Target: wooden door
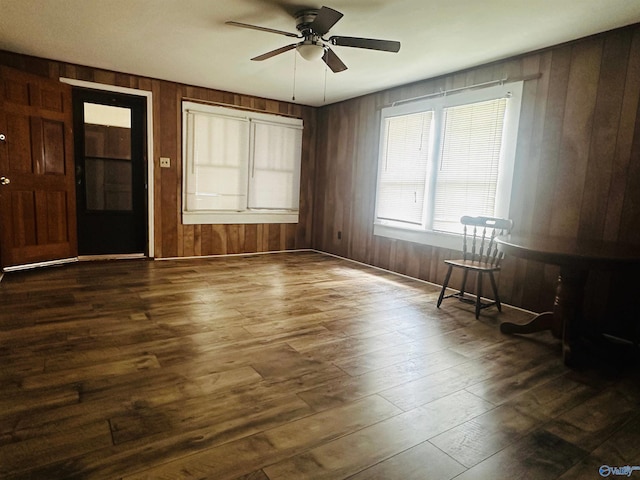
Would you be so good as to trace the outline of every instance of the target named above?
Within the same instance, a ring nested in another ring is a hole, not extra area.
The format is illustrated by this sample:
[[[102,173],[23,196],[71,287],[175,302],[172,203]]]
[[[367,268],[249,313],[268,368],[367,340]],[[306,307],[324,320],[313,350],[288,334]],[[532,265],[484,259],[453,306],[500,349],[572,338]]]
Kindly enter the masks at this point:
[[[68,258],[77,256],[72,120],[71,87],[56,81],[0,66],[0,136],[0,195],[0,262],[2,267],[7,267]]]

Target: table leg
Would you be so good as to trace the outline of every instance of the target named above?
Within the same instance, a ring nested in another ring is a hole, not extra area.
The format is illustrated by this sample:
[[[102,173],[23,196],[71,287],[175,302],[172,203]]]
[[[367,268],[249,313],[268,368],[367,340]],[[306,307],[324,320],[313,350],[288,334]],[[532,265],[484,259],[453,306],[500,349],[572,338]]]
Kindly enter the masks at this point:
[[[587,271],[562,268],[558,281],[554,306],[554,334],[562,339],[562,351],[565,364],[569,366],[575,366],[581,363],[580,339],[583,316],[584,290],[587,278]]]
[[[550,330],[555,337],[562,339],[562,349],[564,362],[568,365],[575,365],[580,363],[580,348],[579,344],[580,330],[580,324],[582,320],[582,308],[584,297],[584,289],[587,277],[587,271],[562,268],[557,283],[553,312],[545,312],[538,315],[529,322],[521,325],[508,322],[501,323],[500,329],[502,333],[513,334],[527,334],[546,330]]]
[[[550,330],[552,329],[553,316],[554,312],[543,312],[532,319],[532,320],[525,324],[517,324],[509,322],[503,322],[500,326],[500,332],[508,334],[527,334],[541,331]]]

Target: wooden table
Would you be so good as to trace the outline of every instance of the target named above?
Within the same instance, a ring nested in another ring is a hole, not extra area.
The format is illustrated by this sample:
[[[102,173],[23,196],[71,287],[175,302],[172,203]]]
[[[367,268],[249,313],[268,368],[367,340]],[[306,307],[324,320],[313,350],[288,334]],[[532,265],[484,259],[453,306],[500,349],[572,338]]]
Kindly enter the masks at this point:
[[[560,273],[558,277],[553,311],[540,314],[525,325],[504,322],[500,328],[503,333],[513,333],[524,334],[547,330],[551,330],[554,336],[562,339],[564,362],[570,366],[575,366],[581,363],[583,353],[581,339],[582,310],[584,301],[584,290],[589,270],[604,270],[608,271],[640,266],[640,247],[617,243],[597,241],[580,241],[568,238],[545,236],[528,236],[511,235],[497,238],[498,249],[506,254],[529,260],[560,266]]]

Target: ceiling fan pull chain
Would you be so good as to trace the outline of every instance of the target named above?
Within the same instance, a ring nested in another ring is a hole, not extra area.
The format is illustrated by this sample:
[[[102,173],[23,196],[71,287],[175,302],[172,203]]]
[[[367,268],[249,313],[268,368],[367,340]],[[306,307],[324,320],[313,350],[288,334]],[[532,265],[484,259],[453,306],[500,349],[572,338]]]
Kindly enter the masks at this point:
[[[324,89],[323,100],[323,104],[326,104],[326,100],[327,82],[327,73],[328,67],[326,63],[325,62],[324,75]]]
[[[293,79],[293,84],[292,101],[295,101],[296,78],[297,62],[297,55],[295,51],[294,52],[294,60]]]

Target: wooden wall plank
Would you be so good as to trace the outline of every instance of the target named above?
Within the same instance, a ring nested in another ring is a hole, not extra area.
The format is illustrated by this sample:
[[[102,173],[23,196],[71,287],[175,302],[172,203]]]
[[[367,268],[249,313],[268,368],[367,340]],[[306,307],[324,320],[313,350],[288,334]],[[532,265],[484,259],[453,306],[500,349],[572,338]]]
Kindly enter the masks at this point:
[[[550,233],[554,235],[576,237],[579,229],[580,210],[582,204],[591,134],[593,127],[593,122],[603,45],[602,38],[597,38],[573,46],[565,108],[560,154],[561,160],[553,180],[555,184],[554,195],[554,207],[551,213]]]
[[[200,242],[200,255],[212,255],[214,250],[213,249],[213,243],[212,238],[213,234],[211,225],[201,225]]]
[[[295,249],[297,244],[297,229],[295,224],[284,224],[283,227],[285,231],[283,236],[284,238],[283,250],[288,250]]]
[[[623,242],[627,242],[636,244],[640,242],[640,229],[637,227],[640,223],[640,105],[638,105],[631,152],[629,165],[627,172],[627,179],[625,191],[619,240]]]
[[[375,179],[377,175],[377,170],[379,147],[378,139],[379,125],[379,114],[376,103],[376,97],[370,96],[362,99],[361,106],[358,113],[356,136],[357,146],[354,154],[355,164],[351,181],[353,196],[353,203],[349,229],[351,235],[347,238],[349,257],[365,263],[371,261],[371,239],[373,231],[373,225],[369,220],[375,213],[375,203],[365,201],[369,198],[375,198]]]
[[[154,207],[152,212],[148,213],[154,217],[154,255],[159,258],[165,257],[162,246],[162,209],[157,207],[162,203],[162,168],[154,168]],[[161,155],[160,143],[157,139],[161,138],[161,122],[157,121],[161,116],[161,105],[159,100],[160,90],[160,81],[154,79],[151,83],[151,89],[154,100],[152,105],[153,111],[153,136],[154,140],[153,149],[155,151],[149,153],[149,161],[154,163],[155,167],[159,165],[159,159]]]
[[[161,242],[163,256],[170,257],[178,256],[178,236],[179,232],[178,213],[179,198],[176,187],[178,179],[176,161],[168,168],[159,169],[161,179],[160,183],[161,195],[159,208],[162,215]],[[160,156],[176,159],[176,154],[178,147],[178,139],[176,135],[177,128],[176,124],[175,113],[179,107],[176,103],[177,84],[164,81],[160,82],[159,97],[160,111],[169,113],[161,113],[160,138],[153,137],[155,141],[159,143],[160,149]]]
[[[330,162],[326,161],[328,154],[327,150],[328,114],[328,109],[321,109],[317,115],[317,121],[318,135],[316,147],[316,157],[323,160],[322,162],[318,161],[316,165],[315,174],[314,199],[313,229],[312,244],[315,248],[322,249],[324,244],[325,220],[325,213],[327,209],[325,202],[325,195],[320,193],[319,187],[323,187],[328,184],[327,167]]]
[[[607,204],[607,212],[605,218],[604,239],[608,241],[618,241],[623,214],[623,206],[625,199],[632,191],[627,188],[627,183],[629,164],[632,157],[631,152],[634,139],[634,135],[637,131],[634,119],[638,118],[638,105],[640,105],[640,28],[632,31],[632,41],[629,54],[629,61],[625,79],[625,87],[622,108],[616,140],[616,146],[612,169],[612,175]]]
[[[585,188],[590,194],[584,195],[580,211],[579,238],[602,240],[603,236],[607,206],[614,166],[616,140],[621,115],[631,38],[631,31],[619,31],[608,36],[604,42],[597,96],[593,117],[593,123],[585,182]]]
[[[226,243],[227,241],[226,253],[232,254],[236,254],[243,253],[244,247],[244,225],[230,224],[232,225],[225,225],[226,235]]]
[[[258,225],[254,224],[255,225],[244,225],[244,238],[243,253],[249,253],[258,251],[258,239],[257,235]]]
[[[277,224],[268,224],[268,251],[278,251],[280,248],[280,226]]]
[[[195,256],[195,225],[182,225],[182,235],[180,235],[181,240],[181,247],[179,250],[179,256]]]
[[[211,225],[211,244],[212,248],[209,254],[225,254],[230,253],[227,249],[227,230],[225,225]]]

